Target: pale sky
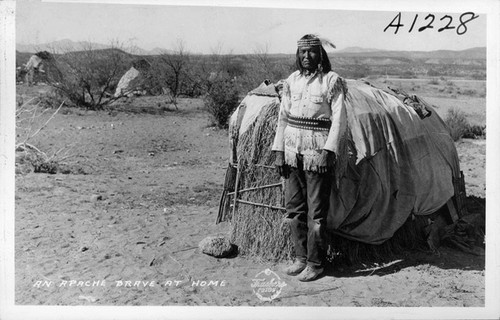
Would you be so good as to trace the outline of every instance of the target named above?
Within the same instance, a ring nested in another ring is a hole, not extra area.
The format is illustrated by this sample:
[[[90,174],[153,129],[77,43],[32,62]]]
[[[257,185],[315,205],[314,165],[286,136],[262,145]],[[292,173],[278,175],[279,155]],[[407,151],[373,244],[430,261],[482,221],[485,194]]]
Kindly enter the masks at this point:
[[[486,46],[486,14],[475,12],[479,17],[465,24],[467,31],[462,35],[458,35],[455,29],[438,32],[438,29],[445,26],[449,19],[439,20],[447,14],[452,17],[451,26],[457,27],[460,23],[459,19],[462,13],[473,10],[459,10],[455,12],[405,11],[405,7],[392,6],[394,11],[366,11],[319,9],[313,10],[277,8],[252,8],[151,5],[72,3],[42,3],[38,1],[18,1],[16,12],[16,42],[23,44],[40,44],[65,39],[76,41],[88,41],[105,44],[115,40],[128,45],[132,44],[147,50],[157,47],[171,49],[178,39],[182,39],[189,52],[211,53],[216,46],[222,45],[223,53],[252,53],[267,46],[269,53],[291,53],[295,51],[296,40],[306,33],[315,33],[330,40],[337,45],[337,49],[355,46],[391,50],[414,50],[425,51],[446,49],[457,50]],[[395,27],[383,32],[400,11],[403,27],[394,35]],[[429,20],[423,20],[430,13],[435,15],[434,28],[418,32],[418,28],[426,25]],[[412,32],[408,32],[417,12],[418,17]],[[463,21],[470,16],[465,15]]]

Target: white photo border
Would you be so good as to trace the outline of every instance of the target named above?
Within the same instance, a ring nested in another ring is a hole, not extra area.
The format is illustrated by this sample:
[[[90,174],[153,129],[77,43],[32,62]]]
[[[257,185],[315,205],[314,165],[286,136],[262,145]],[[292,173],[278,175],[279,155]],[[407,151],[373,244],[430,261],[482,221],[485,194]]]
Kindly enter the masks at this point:
[[[346,319],[371,319],[375,318],[400,319],[498,319],[500,315],[499,301],[500,275],[500,246],[498,232],[500,228],[499,202],[500,196],[499,182],[500,178],[500,147],[499,68],[500,56],[499,51],[500,1],[491,0],[485,1],[396,1],[392,0],[382,1],[328,1],[324,0],[304,1],[256,1],[215,0],[209,1],[196,0],[178,1],[171,0],[123,1],[47,1],[45,2],[84,3],[151,4],[160,5],[251,7],[269,8],[326,9],[376,11],[420,11],[447,12],[472,11],[487,15],[487,126],[488,130],[486,174],[486,205],[487,215],[486,232],[487,236],[485,285],[486,297],[484,308],[386,308],[282,307],[278,308],[268,307],[149,307],[29,306],[15,305],[14,294],[14,203],[15,185],[14,181],[15,163],[14,147],[15,143],[15,14],[16,0],[1,0],[0,6],[0,187],[0,319],[172,319],[210,318],[219,319],[235,319],[275,318],[302,319],[306,318],[327,319],[335,318]]]

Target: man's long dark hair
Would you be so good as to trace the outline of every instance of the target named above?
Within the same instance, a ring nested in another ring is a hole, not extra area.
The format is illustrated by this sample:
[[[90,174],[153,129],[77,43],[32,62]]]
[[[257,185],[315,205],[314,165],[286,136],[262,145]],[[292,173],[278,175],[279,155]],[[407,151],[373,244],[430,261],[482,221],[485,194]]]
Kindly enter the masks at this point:
[[[320,46],[320,60],[318,64],[318,71],[320,71],[324,73],[327,73],[331,71],[331,64],[329,60],[328,56],[323,46]],[[299,56],[299,54],[300,48],[297,48],[296,55],[296,66],[299,71],[300,69],[300,73],[303,73],[305,70],[302,66]],[[300,40],[307,40],[316,38],[316,36],[307,34],[309,35],[307,35],[303,36]]]

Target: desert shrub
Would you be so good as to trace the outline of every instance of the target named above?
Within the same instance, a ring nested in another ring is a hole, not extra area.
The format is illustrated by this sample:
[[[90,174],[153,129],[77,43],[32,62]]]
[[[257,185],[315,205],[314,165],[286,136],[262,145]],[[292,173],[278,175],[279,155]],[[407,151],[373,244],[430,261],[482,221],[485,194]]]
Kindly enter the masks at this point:
[[[428,76],[433,77],[440,76],[441,74],[440,72],[431,68],[431,69],[428,70],[427,73]]]
[[[204,99],[204,104],[211,117],[212,123],[220,128],[227,128],[229,117],[238,105],[239,101],[238,91],[234,84],[234,81],[227,79],[219,79],[214,81],[210,87],[206,96]]]
[[[484,125],[469,125],[466,129],[462,137],[465,138],[473,139],[484,138],[486,137],[486,126]]]
[[[67,105],[69,104],[66,100],[64,95],[60,90],[56,89],[53,89],[49,91],[38,96],[37,101],[39,102],[39,106],[43,108],[58,108],[63,102]]]
[[[358,79],[363,78],[370,74],[371,70],[370,69],[367,65],[361,64],[356,64],[351,66],[350,67],[346,76],[348,78]]]
[[[27,102],[18,105],[16,111],[16,145],[15,149],[16,155],[15,159],[16,173],[28,173],[33,171],[37,173],[49,173],[53,174],[58,172],[65,173],[72,173],[85,174],[84,169],[77,166],[70,166],[63,161],[74,156],[70,152],[72,147],[66,146],[54,152],[49,155],[32,144],[31,141],[45,128],[61,109],[63,105],[62,102],[54,112],[53,105],[48,107],[42,106],[42,101],[37,102],[32,99]]]
[[[153,59],[151,63],[151,67],[144,75],[144,86],[147,90],[148,94],[153,95],[159,95],[164,94],[165,90],[167,87],[167,66],[162,60],[158,59]]]
[[[455,109],[449,109],[446,116],[444,120],[448,128],[450,134],[454,141],[457,141],[462,138],[467,131],[470,126],[467,119],[467,115],[462,111]]]
[[[481,72],[476,72],[471,75],[472,79],[477,80],[486,80],[486,74]]]
[[[97,50],[88,45],[80,51],[71,51],[58,55],[53,55],[54,59],[49,63],[54,71],[50,73],[49,84],[76,106],[91,110],[97,110],[102,109],[107,105],[117,99],[113,95],[116,85],[127,68],[127,60],[129,55],[123,51],[117,48],[113,48],[104,50]]]
[[[205,83],[200,70],[196,70],[194,65],[186,72],[186,76],[181,86],[180,91],[180,95],[192,98],[198,97],[204,94],[206,91]]]
[[[408,70],[406,70],[400,74],[400,78],[411,79],[416,78],[416,75],[414,71]]]
[[[237,80],[242,91],[246,92],[250,91],[261,84],[266,79],[273,83],[275,83],[282,79],[286,79],[295,69],[295,58],[293,57],[282,59],[272,57],[266,53],[262,53],[258,54],[255,54],[250,57],[245,66],[244,73],[239,76]]]
[[[197,56],[190,53],[185,49],[183,41],[178,41],[175,50],[170,52],[165,52],[155,57],[151,58],[151,67],[145,75],[144,80],[144,86],[149,94],[154,95],[163,95],[168,96],[168,102],[177,105],[177,99],[180,97],[198,97],[206,93],[204,80],[206,64],[203,57]]]
[[[466,89],[462,92],[460,93],[467,96],[475,96],[477,93],[477,91],[473,89]]]

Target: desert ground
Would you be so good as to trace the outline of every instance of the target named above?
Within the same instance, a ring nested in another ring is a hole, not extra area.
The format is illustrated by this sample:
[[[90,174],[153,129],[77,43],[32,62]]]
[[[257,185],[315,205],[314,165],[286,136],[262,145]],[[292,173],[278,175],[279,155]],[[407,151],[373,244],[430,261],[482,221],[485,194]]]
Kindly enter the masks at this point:
[[[29,142],[49,155],[62,149],[69,157],[64,160],[70,173],[37,173],[20,165],[16,167],[15,256],[15,302],[20,305],[79,305],[114,306],[135,305],[146,306],[342,306],[359,307],[480,307],[485,305],[485,258],[445,246],[440,247],[438,252],[422,250],[405,252],[392,262],[382,265],[333,268],[315,282],[303,283],[281,272],[286,263],[276,263],[239,255],[229,258],[215,258],[202,253],[197,244],[207,236],[229,233],[230,223],[215,224],[229,153],[227,131],[213,127],[200,99],[180,99],[179,108],[162,104],[162,97],[136,97],[122,103],[120,110],[92,111],[64,108]],[[461,82],[433,85],[427,81],[386,79],[391,85],[404,87],[408,92],[419,94],[438,107],[436,111],[444,117],[448,108],[455,107],[469,114],[471,123],[485,124],[485,82]],[[463,139],[456,144],[465,178],[467,194],[475,197],[475,211],[484,213],[486,140]],[[251,284],[257,274],[266,269],[274,271],[285,284],[279,296],[271,301],[262,301],[254,294]],[[48,87],[17,85],[17,95],[25,101],[46,93]],[[466,95],[457,92],[457,88],[471,88],[477,93]],[[48,114],[39,120],[41,124],[48,118]]]

